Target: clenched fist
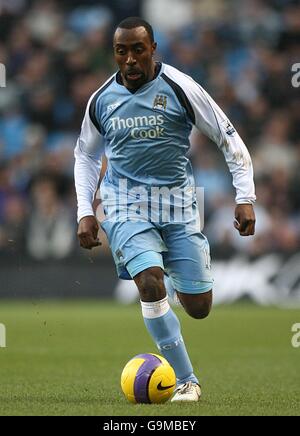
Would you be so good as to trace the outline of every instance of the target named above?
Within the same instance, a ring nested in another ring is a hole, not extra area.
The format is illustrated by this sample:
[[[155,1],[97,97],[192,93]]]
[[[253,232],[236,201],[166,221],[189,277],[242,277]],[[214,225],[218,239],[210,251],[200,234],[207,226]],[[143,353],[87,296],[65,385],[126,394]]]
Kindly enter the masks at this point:
[[[87,216],[83,218],[82,218],[79,223],[77,235],[79,239],[81,247],[87,249],[91,249],[100,245],[101,245],[101,243],[98,238],[99,225],[95,217],[93,216]]]
[[[253,206],[252,204],[240,204],[236,206],[235,213],[235,219],[234,226],[239,232],[241,236],[245,236],[254,235],[255,231],[255,215],[254,211]]]

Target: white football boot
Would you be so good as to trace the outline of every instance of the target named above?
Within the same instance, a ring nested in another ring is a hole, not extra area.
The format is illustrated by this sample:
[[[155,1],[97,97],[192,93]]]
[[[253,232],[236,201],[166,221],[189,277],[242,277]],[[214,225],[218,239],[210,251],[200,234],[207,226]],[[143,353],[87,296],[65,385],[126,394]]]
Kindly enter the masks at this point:
[[[198,384],[191,381],[189,381],[185,383],[178,386],[175,391],[174,395],[171,400],[171,402],[180,402],[178,401],[187,402],[196,402],[200,400],[201,394],[201,389],[199,385]]]

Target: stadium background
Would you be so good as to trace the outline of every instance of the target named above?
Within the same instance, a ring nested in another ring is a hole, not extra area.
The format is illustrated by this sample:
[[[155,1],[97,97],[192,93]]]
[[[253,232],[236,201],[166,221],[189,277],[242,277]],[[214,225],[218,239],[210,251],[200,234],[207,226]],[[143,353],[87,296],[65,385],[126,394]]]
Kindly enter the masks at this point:
[[[113,296],[118,285],[120,299],[131,301],[135,293],[131,285],[118,283],[105,237],[101,248],[85,254],[79,247],[76,238],[76,204],[73,181],[73,151],[88,98],[115,69],[111,40],[114,27],[124,16],[141,15],[153,24],[159,49],[157,58],[175,66],[192,76],[208,90],[236,126],[250,151],[253,159],[258,200],[256,205],[257,223],[256,236],[242,239],[233,228],[234,193],[231,186],[231,180],[220,150],[197,132],[192,135],[192,158],[197,184],[205,189],[205,232],[211,245],[215,278],[215,302],[231,301],[246,295],[261,303],[300,302],[300,197],[299,193],[300,135],[299,89],[292,86],[292,65],[300,61],[300,5],[293,0],[229,0],[171,0],[54,1],[2,0],[0,4],[0,62],[6,66],[7,86],[0,89],[0,296],[8,297]]]
[[[300,415],[299,357],[300,285],[300,197],[299,193],[300,133],[299,88],[292,87],[292,65],[300,62],[300,2],[285,0],[156,0],[54,1],[0,0],[0,63],[6,66],[6,86],[0,89],[0,415],[194,415]],[[192,405],[128,405],[121,394],[119,383],[122,368],[131,357],[142,352],[157,352],[142,323],[141,312],[137,304],[123,306],[113,298],[129,303],[138,299],[132,282],[119,282],[104,235],[102,247],[91,252],[81,250],[76,239],[76,204],[73,180],[73,151],[88,98],[115,69],[112,58],[111,39],[115,23],[130,15],[141,15],[152,23],[159,46],[158,58],[190,74],[204,86],[225,111],[241,134],[253,158],[258,200],[256,205],[257,229],[255,237],[242,239],[233,228],[234,194],[221,151],[204,137],[194,132],[192,136],[192,157],[197,183],[205,189],[205,231],[211,244],[213,270],[215,278],[214,309],[206,320],[199,322],[188,317],[180,307],[173,307],[179,316],[195,370],[199,374],[204,394],[200,402]]]

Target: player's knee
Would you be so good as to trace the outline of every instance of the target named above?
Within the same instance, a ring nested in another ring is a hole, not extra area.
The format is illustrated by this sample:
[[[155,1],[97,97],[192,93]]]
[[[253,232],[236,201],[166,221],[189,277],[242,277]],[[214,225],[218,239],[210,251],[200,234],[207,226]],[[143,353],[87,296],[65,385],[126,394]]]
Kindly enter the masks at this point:
[[[190,309],[189,311],[189,315],[195,319],[205,319],[209,314],[211,310],[211,306],[207,303],[203,303],[205,304],[198,305],[195,307]]]
[[[164,284],[164,276],[163,271],[159,268],[149,268],[142,272],[137,275],[134,279],[138,287],[139,291],[142,301],[148,302],[157,301],[162,299],[166,296],[166,292]]]
[[[205,319],[209,314],[211,310],[211,306],[209,303],[205,302],[205,303],[198,304],[194,306],[187,309],[188,314],[193,318],[196,319]]]
[[[212,303],[211,292],[205,294],[201,294],[198,299],[188,300],[190,301],[185,301],[184,307],[186,311],[192,318],[197,319],[202,319],[207,318],[211,310]]]

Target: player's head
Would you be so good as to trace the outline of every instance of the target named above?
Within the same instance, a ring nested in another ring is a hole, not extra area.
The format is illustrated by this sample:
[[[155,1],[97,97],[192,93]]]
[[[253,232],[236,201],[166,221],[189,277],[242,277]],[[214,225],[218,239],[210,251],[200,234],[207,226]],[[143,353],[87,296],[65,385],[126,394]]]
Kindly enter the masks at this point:
[[[157,45],[154,41],[153,30],[149,23],[138,17],[129,17],[122,21],[117,27],[114,36],[113,42],[115,59],[119,67],[125,86],[130,89],[136,89],[153,78],[155,66],[153,59],[153,56]]]

